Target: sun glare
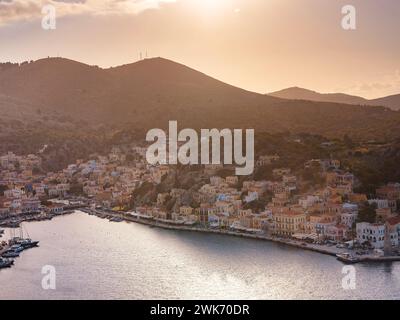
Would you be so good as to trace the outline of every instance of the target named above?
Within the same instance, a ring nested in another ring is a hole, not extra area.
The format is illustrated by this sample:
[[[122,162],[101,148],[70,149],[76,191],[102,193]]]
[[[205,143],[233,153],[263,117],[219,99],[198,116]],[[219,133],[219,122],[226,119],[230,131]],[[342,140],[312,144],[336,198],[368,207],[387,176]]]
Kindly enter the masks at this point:
[[[229,4],[229,0],[188,0],[192,2],[194,7],[198,10],[204,11],[210,14],[214,14],[219,11],[220,11]]]

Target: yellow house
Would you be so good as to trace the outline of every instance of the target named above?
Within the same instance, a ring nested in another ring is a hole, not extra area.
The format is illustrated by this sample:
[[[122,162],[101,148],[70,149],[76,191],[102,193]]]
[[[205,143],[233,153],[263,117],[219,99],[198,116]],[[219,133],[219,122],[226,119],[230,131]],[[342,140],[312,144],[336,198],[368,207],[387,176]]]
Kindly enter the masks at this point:
[[[180,214],[183,215],[187,216],[192,215],[193,211],[193,208],[188,206],[181,206],[180,209]]]
[[[304,225],[306,221],[306,214],[302,212],[293,211],[292,209],[287,211],[276,212],[273,214],[274,224],[274,233],[278,235],[283,235],[290,236],[296,233],[301,233],[304,229]]]

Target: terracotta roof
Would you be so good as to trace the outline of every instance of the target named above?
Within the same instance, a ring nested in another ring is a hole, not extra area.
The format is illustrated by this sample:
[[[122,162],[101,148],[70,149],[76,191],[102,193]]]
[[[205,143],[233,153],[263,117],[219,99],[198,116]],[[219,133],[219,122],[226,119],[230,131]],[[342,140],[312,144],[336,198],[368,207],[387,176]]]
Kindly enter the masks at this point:
[[[400,223],[400,216],[395,216],[397,217],[392,217],[388,219],[387,218],[387,222],[391,225],[395,225]]]

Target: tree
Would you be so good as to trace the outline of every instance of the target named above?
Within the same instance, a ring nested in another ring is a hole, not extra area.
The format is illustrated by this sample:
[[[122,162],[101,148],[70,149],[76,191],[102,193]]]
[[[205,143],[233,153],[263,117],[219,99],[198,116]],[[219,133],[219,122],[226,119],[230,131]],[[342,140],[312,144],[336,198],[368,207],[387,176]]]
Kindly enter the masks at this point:
[[[354,143],[350,137],[346,134],[345,135],[343,139],[343,141],[346,147],[348,148],[352,148],[354,147]]]
[[[70,191],[69,189],[70,194],[77,196],[83,195],[83,185],[81,183],[75,182],[72,185],[71,183]]]
[[[8,189],[7,185],[0,185],[0,196],[4,196],[4,191],[8,190]]]
[[[127,154],[126,156],[126,160],[129,162],[131,162],[135,160],[135,159],[134,155],[130,154]]]
[[[365,202],[361,208],[358,215],[358,222],[364,222],[375,223],[376,221],[376,213],[377,205],[374,203],[370,204],[367,202]]]
[[[274,180],[274,178],[272,172],[272,166],[263,166],[255,169],[254,178],[254,179],[258,181],[261,180]]]
[[[41,201],[41,205],[44,206],[48,206],[52,204],[52,202],[51,202],[46,199],[42,199]]]
[[[38,175],[42,173],[42,171],[39,167],[35,166],[34,166],[32,170],[32,172],[34,175]]]
[[[224,178],[228,177],[229,176],[233,175],[233,170],[225,168],[218,170],[218,173],[217,171],[216,176],[218,176]]]
[[[255,212],[262,212],[265,208],[265,203],[263,201],[259,200],[254,200],[254,201],[247,203],[244,204],[243,209],[246,209],[244,210],[250,209],[254,211]]]

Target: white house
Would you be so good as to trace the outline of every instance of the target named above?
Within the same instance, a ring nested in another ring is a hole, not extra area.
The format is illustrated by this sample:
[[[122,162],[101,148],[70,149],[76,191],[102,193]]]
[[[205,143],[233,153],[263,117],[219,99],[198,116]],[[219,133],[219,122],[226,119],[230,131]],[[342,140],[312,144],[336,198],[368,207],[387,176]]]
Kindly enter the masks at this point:
[[[375,204],[377,205],[377,209],[388,208],[389,208],[389,203],[387,199],[372,199],[367,201],[369,202],[370,206],[371,204]]]
[[[384,247],[385,225],[383,224],[373,224],[365,222],[361,222],[363,223],[357,223],[356,228],[357,235],[357,239],[359,243],[370,242],[371,245],[376,249],[383,249]]]
[[[258,192],[249,192],[247,196],[245,197],[244,201],[247,203],[257,200],[258,200],[259,197]]]
[[[308,195],[308,196],[299,200],[299,205],[301,205],[304,209],[308,208],[312,206],[320,201],[320,198],[318,196]]]
[[[358,206],[357,204],[345,203],[342,207],[342,212],[340,216],[341,222],[341,223],[349,228],[351,228],[353,224],[356,220],[358,215]]]

